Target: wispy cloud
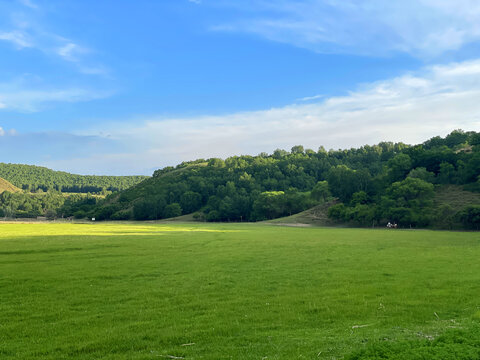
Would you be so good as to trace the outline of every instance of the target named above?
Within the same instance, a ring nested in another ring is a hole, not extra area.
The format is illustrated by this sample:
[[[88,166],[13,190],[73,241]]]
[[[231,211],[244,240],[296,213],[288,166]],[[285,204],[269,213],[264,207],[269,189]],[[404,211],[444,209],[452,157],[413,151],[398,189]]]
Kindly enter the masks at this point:
[[[96,75],[109,76],[110,72],[105,66],[100,64],[94,65],[88,63],[84,61],[84,57],[92,52],[87,48],[83,47],[66,39],[63,39],[63,44],[59,47],[55,49],[55,53],[64,60],[75,64],[77,68],[81,73],[91,75]]]
[[[6,32],[0,32],[0,40],[2,40],[7,41],[12,43],[19,49],[27,48],[29,47],[33,47],[33,43],[29,40],[27,35],[19,31],[15,30],[14,31]]]
[[[19,2],[23,5],[32,9],[37,9],[38,7],[33,1],[29,0],[19,0]]]
[[[49,86],[38,80],[34,81],[29,76],[21,77],[9,82],[0,83],[0,110],[6,111],[33,112],[39,111],[50,104],[61,102],[80,102],[103,98],[110,96],[112,92],[106,91],[102,91],[76,87],[69,87],[61,88]]]
[[[17,135],[17,131],[14,129],[5,130],[3,127],[0,127],[0,136],[15,136]]]
[[[297,101],[299,101],[303,102],[317,100],[325,97],[325,95],[319,94],[318,95],[310,96],[297,99]]]
[[[95,52],[84,46],[80,45],[75,41],[65,37],[60,34],[49,31],[42,25],[44,22],[39,15],[45,13],[37,11],[40,7],[29,0],[20,0],[20,4],[24,5],[23,10],[13,7],[9,14],[11,18],[10,25],[5,29],[0,29],[0,40],[7,41],[14,45],[17,50],[22,50],[26,48],[36,49],[48,56],[55,56],[74,65],[81,73],[92,75],[108,75],[107,67],[92,60],[90,55]]]
[[[201,4],[201,0],[187,0],[190,2],[199,5],[197,4]]]
[[[77,62],[79,58],[75,54],[79,52],[79,47],[78,45],[71,42],[66,43],[68,44],[63,45],[57,50],[57,54],[63,58],[68,61]]]
[[[248,11],[241,12],[237,19],[228,23],[213,25],[212,30],[244,32],[255,34],[271,40],[290,44],[322,53],[348,53],[366,55],[384,55],[395,52],[402,52],[421,57],[434,57],[447,51],[460,49],[463,45],[480,40],[480,2],[473,0],[413,0],[395,1],[373,0],[358,1],[354,0],[301,0],[297,1],[274,0],[270,1],[245,1],[241,8]]]

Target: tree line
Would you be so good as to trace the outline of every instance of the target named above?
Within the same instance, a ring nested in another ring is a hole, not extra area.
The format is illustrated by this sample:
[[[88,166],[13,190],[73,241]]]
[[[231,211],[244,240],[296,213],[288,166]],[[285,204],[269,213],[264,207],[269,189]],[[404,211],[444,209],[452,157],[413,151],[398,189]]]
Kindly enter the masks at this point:
[[[85,214],[101,219],[122,219],[153,220],[193,213],[196,218],[208,221],[257,221],[271,219],[296,213],[333,198],[338,202],[329,209],[328,217],[342,223],[349,223],[359,226],[370,226],[387,221],[394,221],[404,227],[425,227],[437,222],[447,213],[452,223],[474,228],[479,225],[478,204],[472,204],[460,210],[446,208],[436,209],[433,201],[435,193],[442,186],[456,186],[466,191],[480,192],[480,133],[455,130],[444,138],[438,136],[418,145],[408,145],[401,143],[382,142],[376,145],[342,150],[325,150],[322,146],[316,151],[297,145],[289,151],[278,149],[271,154],[262,153],[257,156],[235,156],[224,159],[200,159],[155,171],[153,176],[126,190],[110,195],[90,209],[72,209],[78,216]]]
[[[87,204],[89,210],[97,204],[98,197],[91,194],[63,194],[57,191],[49,190],[50,191],[39,193],[33,193],[19,192],[11,193],[7,191],[0,193],[0,217],[13,218],[28,218],[45,217],[52,219],[73,216],[70,206],[74,205],[77,210],[83,203]]]

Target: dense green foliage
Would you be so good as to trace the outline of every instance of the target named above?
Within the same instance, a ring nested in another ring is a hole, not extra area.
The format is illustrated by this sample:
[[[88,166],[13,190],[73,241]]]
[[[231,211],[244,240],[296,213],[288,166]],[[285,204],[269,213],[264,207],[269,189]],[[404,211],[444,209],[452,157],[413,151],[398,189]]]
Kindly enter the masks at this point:
[[[425,227],[434,223],[438,226],[439,213],[433,202],[436,188],[452,184],[460,185],[469,191],[480,191],[480,133],[456,130],[444,138],[435,137],[420,145],[411,146],[400,143],[385,142],[372,146],[365,146],[357,149],[325,151],[322,147],[317,152],[298,146],[293,147],[290,152],[279,150],[270,155],[263,153],[257,156],[236,156],[225,159],[198,160],[155,171],[152,177],[118,194],[111,195],[89,214],[102,219],[158,219],[197,212],[196,217],[211,221],[255,221],[271,219],[300,212],[333,196],[341,202],[330,209],[330,217],[338,222],[364,226],[370,226],[391,221],[397,223],[402,227]],[[476,216],[456,211],[447,227],[460,226],[475,227]],[[170,211],[174,205],[176,212]]]
[[[63,194],[59,192],[52,191],[36,193],[35,194],[22,192],[11,193],[6,191],[0,194],[0,217],[15,218],[25,218],[46,217],[50,219],[74,216],[78,218],[82,218],[86,217],[88,212],[97,202],[97,198],[89,194]]]
[[[19,188],[31,192],[35,192],[41,190],[45,192],[49,190],[72,193],[104,193],[108,191],[117,191],[126,189],[138,183],[148,177],[145,176],[108,176],[76,175],[60,171],[56,171],[43,167],[28,165],[0,163],[0,178],[3,178]]]
[[[480,205],[473,205],[466,207],[460,214],[460,218],[461,220],[465,225],[467,227],[478,230],[480,229]]]
[[[397,231],[359,229],[297,228],[255,224],[175,224],[169,225],[105,223],[91,224],[0,224],[0,356],[2,360],[25,359],[128,359],[133,360],[177,358],[194,359],[339,359],[347,358],[356,359],[479,359],[479,309],[480,257],[479,234],[471,232]]]

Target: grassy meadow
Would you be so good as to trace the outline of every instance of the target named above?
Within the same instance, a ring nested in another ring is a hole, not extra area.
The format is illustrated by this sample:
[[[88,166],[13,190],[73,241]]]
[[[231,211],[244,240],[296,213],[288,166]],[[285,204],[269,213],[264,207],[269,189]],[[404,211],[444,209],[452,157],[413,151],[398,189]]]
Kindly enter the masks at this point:
[[[285,227],[261,224],[195,224],[100,223],[96,224],[0,224],[0,359],[343,359],[378,358],[382,352],[398,358],[427,359],[435,356],[419,357],[414,348],[422,348],[422,354],[432,352],[432,343],[443,349],[444,358],[474,358],[479,355],[480,287],[480,234],[472,232],[449,232]]]

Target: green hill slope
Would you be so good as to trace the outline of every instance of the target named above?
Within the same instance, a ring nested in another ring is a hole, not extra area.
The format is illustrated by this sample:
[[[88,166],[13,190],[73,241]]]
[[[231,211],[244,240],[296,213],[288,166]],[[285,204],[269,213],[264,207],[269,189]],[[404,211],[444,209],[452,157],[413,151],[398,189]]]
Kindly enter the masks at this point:
[[[434,203],[434,211],[435,215],[432,222],[431,226],[435,228],[450,229],[457,229],[462,227],[459,217],[459,213],[468,207],[475,206],[480,206],[480,193],[468,191],[464,190],[461,186],[455,185],[445,185],[437,188],[435,192]]]
[[[437,208],[447,205],[451,207],[453,211],[458,211],[470,205],[480,205],[480,193],[468,191],[464,190],[461,186],[455,185],[446,185],[438,188],[435,193],[434,203]]]
[[[124,190],[140,182],[149,177],[145,176],[107,176],[85,175],[78,175],[60,171],[55,171],[44,167],[29,165],[0,163],[0,176],[14,185],[19,188],[31,191],[36,191],[40,189],[44,191],[53,190],[76,193],[97,193],[103,191],[115,191]]]
[[[0,178],[0,193],[7,191],[12,193],[16,192],[20,192],[21,190],[9,182],[2,178]]]

